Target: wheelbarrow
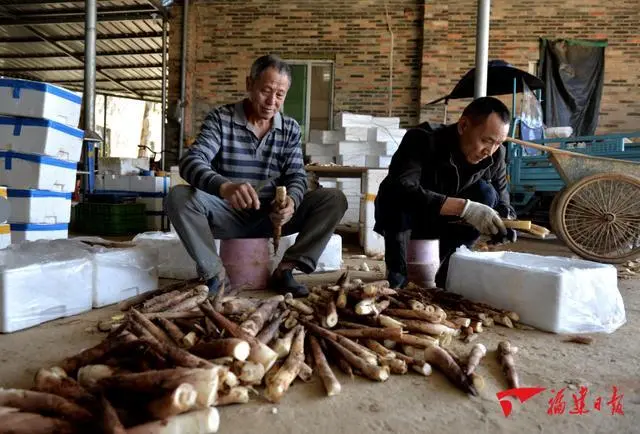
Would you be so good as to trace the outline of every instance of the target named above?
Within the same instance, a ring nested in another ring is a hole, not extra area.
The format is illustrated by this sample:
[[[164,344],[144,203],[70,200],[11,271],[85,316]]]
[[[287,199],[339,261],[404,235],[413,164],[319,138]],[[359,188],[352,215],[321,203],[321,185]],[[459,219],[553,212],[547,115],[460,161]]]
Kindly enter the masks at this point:
[[[566,185],[554,198],[549,211],[551,226],[558,237],[576,254],[586,259],[606,263],[617,264],[633,260],[640,256],[640,163],[616,159],[591,156],[554,148],[509,137],[506,141],[545,152]]]

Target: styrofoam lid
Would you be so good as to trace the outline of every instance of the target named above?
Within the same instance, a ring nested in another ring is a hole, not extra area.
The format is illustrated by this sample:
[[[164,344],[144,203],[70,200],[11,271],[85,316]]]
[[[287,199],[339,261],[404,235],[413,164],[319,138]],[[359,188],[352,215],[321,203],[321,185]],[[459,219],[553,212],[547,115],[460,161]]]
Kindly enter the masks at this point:
[[[0,78],[0,87],[8,87],[13,89],[13,98],[19,98],[21,89],[29,89],[52,94],[70,101],[76,104],[82,104],[82,97],[71,91],[61,87],[42,82],[20,79]]]
[[[512,267],[533,270],[541,270],[560,273],[569,269],[591,269],[616,268],[611,265],[580,259],[556,256],[547,256],[509,251],[482,252],[472,251],[463,246],[456,250],[455,254],[463,257],[467,257],[490,264],[499,264]]]
[[[10,125],[14,126],[13,136],[19,136],[23,126],[31,126],[55,129],[65,134],[80,138],[84,138],[84,131],[80,129],[65,125],[55,121],[44,119],[0,115],[0,125]]]
[[[18,244],[11,245],[4,249],[0,250],[0,272],[32,266],[40,266],[44,265],[70,261],[89,260],[88,253],[72,243],[71,240],[62,239],[60,240],[48,240],[28,241]]]

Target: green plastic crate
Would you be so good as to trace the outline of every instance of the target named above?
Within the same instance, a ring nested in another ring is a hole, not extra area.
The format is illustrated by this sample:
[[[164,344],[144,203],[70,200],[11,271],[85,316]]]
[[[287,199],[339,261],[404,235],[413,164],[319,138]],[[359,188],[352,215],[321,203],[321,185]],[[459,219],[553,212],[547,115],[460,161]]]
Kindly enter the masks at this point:
[[[138,203],[125,203],[119,204],[86,202],[77,204],[73,209],[71,226],[73,231],[91,235],[107,235],[111,236],[136,234],[145,231],[147,226],[146,215],[146,205]]]

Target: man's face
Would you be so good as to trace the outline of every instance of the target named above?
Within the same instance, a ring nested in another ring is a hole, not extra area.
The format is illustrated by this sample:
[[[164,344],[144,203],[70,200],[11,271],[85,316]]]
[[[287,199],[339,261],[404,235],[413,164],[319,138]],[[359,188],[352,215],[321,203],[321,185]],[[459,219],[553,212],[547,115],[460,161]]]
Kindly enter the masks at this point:
[[[270,120],[280,109],[285,99],[290,83],[288,75],[279,73],[275,68],[268,68],[254,81],[249,77],[247,80],[247,89],[254,113],[261,119]]]
[[[462,117],[459,122],[458,129],[461,140],[461,150],[468,163],[473,164],[477,164],[497,151],[500,146],[506,139],[508,133],[509,125],[504,123],[496,113],[492,113],[484,121],[474,125],[468,117]]]

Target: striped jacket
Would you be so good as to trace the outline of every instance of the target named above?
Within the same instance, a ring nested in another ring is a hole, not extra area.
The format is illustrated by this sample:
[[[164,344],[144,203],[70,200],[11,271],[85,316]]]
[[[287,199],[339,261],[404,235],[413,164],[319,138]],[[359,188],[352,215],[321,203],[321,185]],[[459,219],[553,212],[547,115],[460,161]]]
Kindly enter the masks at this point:
[[[242,101],[235,104],[223,105],[211,111],[207,116],[195,141],[180,161],[180,175],[191,185],[208,193],[219,196],[220,185],[228,181],[239,183],[248,182],[256,188],[263,181],[271,180],[258,191],[261,201],[271,201],[275,195],[275,185],[286,185],[288,195],[292,198],[297,209],[307,189],[307,179],[301,148],[301,133],[299,124],[292,118],[276,113],[271,130],[259,141],[254,133],[252,125],[247,122]]]

